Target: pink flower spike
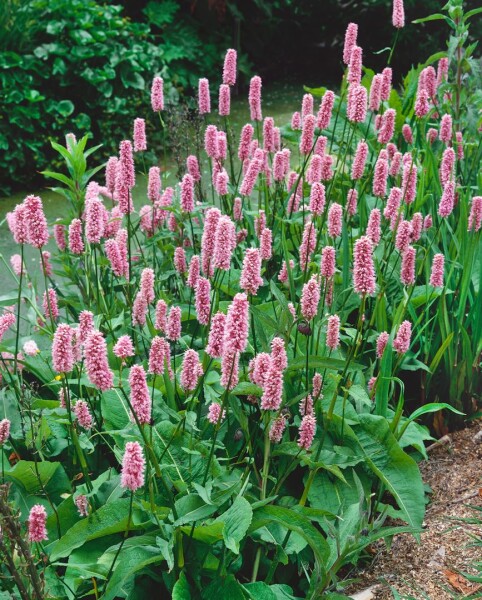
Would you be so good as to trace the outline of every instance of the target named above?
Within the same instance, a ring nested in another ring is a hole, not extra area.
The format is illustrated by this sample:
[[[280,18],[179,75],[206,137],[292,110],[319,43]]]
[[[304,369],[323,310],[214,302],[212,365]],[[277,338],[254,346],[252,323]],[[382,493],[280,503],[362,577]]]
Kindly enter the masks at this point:
[[[381,237],[381,214],[380,209],[374,208],[370,213],[368,222],[367,227],[366,234],[371,240],[374,246],[378,245]]]
[[[181,201],[181,208],[183,212],[190,213],[194,210],[194,181],[191,175],[188,172],[183,178],[180,185]]]
[[[355,242],[354,251],[353,283],[355,292],[361,295],[373,295],[376,290],[376,279],[373,261],[373,249],[372,240],[367,236],[363,236]]]
[[[134,121],[133,135],[134,147],[134,152],[144,151],[147,150],[146,134],[145,127],[145,120],[141,118],[136,118]]]
[[[113,387],[113,374],[109,367],[107,356],[107,348],[105,340],[101,332],[97,331],[93,331],[88,336],[85,342],[84,349],[86,372],[92,384],[103,392]]]
[[[82,223],[80,219],[73,219],[69,227],[69,251],[78,256],[84,252],[84,243],[82,237]]]
[[[166,338],[172,341],[176,341],[180,339],[181,335],[181,308],[178,306],[172,306],[169,312],[166,328]]]
[[[261,96],[261,92],[262,82],[260,76],[255,76],[250,80],[249,96],[250,116],[252,121],[262,121]]]
[[[260,251],[261,259],[266,261],[271,259],[272,255],[272,231],[268,228],[264,228],[261,234],[260,241]]]
[[[145,325],[148,311],[148,305],[145,297],[142,292],[138,292],[135,298],[132,308],[132,325],[137,325],[141,327]]]
[[[468,231],[473,231],[477,232],[481,229],[482,223],[482,196],[474,196],[472,200],[470,213],[468,220]]]
[[[26,355],[29,356],[36,356],[40,351],[35,341],[34,340],[30,340],[26,342],[25,342],[23,346],[23,350]]]
[[[222,356],[224,347],[224,335],[226,324],[226,316],[224,313],[218,312],[212,318],[207,347],[206,348],[206,353],[213,358],[219,358]]]
[[[211,286],[209,280],[203,277],[199,277],[196,288],[195,295],[195,304],[197,316],[199,323],[206,326],[209,322],[211,307],[211,302],[210,298]]]
[[[77,400],[75,405],[73,411],[81,427],[89,431],[92,427],[93,421],[89,408],[87,404],[84,400]]]
[[[0,342],[3,337],[8,329],[16,324],[16,319],[15,315],[11,312],[6,312],[0,316]]]
[[[399,328],[396,336],[393,343],[393,348],[400,354],[404,354],[409,350],[411,342],[411,332],[412,326],[410,321],[406,320],[402,322]]]
[[[178,273],[182,275],[187,271],[187,265],[186,260],[185,251],[183,247],[179,246],[175,248],[174,255],[173,259],[174,265]]]
[[[239,381],[239,366],[240,354],[241,353],[226,349],[223,354],[221,362],[221,375],[220,384],[225,388],[231,390],[235,388]]]
[[[228,49],[225,56],[223,71],[223,84],[234,86],[236,82],[237,54],[236,50],[232,49]]]
[[[254,130],[252,125],[248,123],[244,125],[241,132],[240,141],[238,149],[238,158],[243,161],[249,158],[249,150],[252,139],[253,138]]]
[[[380,130],[378,136],[378,142],[385,145],[389,143],[393,137],[394,133],[395,122],[396,116],[396,111],[390,108],[385,111],[382,117],[382,121]]]
[[[135,186],[135,174],[132,143],[128,140],[125,140],[120,143],[119,160],[119,171],[118,178],[123,186],[130,190]]]
[[[385,67],[382,72],[382,78],[381,99],[384,101],[388,101],[390,97],[392,84],[392,69],[389,67]]]
[[[131,367],[129,374],[130,396],[130,402],[133,410],[140,424],[149,424],[151,420],[151,401],[147,384],[145,371],[143,366],[139,365],[135,365]],[[134,414],[130,419],[135,422]]]
[[[47,223],[45,216],[41,199],[37,196],[31,195],[26,197],[24,201],[25,211],[25,219],[27,227],[28,243],[39,249],[48,243],[49,237]]]
[[[167,306],[166,302],[161,298],[156,304],[155,317],[155,329],[159,331],[165,332],[167,325]]]
[[[445,258],[443,254],[439,253],[434,255],[433,259],[431,272],[430,279],[430,285],[434,287],[443,287],[444,283],[444,266]]]
[[[311,447],[316,431],[316,420],[314,416],[307,414],[303,418],[300,425],[299,431],[298,446],[303,449],[307,450]]]
[[[291,121],[291,129],[295,131],[300,130],[301,130],[301,116],[299,111],[297,111],[293,113]]]
[[[239,293],[234,296],[233,300],[228,309],[226,320],[224,339],[224,349],[233,352],[244,352],[248,343],[249,321],[249,304],[246,294]]]
[[[163,111],[164,107],[163,79],[160,77],[155,77],[153,80],[151,90],[151,100],[152,110],[155,112]]]
[[[335,274],[335,270],[336,252],[334,246],[325,246],[322,250],[321,257],[320,274],[327,279],[331,278]]]
[[[219,89],[219,93],[218,110],[220,116],[229,116],[230,112],[230,87],[226,84],[222,84]]]
[[[448,181],[443,188],[443,192],[442,197],[440,201],[438,209],[438,213],[441,217],[445,218],[449,216],[452,212],[454,207],[455,199],[455,181]]]
[[[403,0],[393,0],[393,4],[392,23],[395,28],[399,29],[405,27],[405,20],[404,5]]]
[[[186,160],[186,164],[188,172],[191,176],[195,183],[201,181],[201,175],[198,160],[195,155],[189,155]]]
[[[72,370],[74,365],[73,344],[73,329],[67,324],[60,324],[55,331],[52,347],[52,363],[54,370],[60,373],[68,373]]]
[[[333,203],[330,207],[328,214],[328,235],[333,238],[340,236],[342,231],[342,219],[343,211],[341,205],[337,203]]]
[[[54,321],[58,318],[59,314],[57,295],[54,289],[49,288],[47,292],[44,292],[42,306],[45,318],[48,319],[52,318]]]
[[[280,415],[272,421],[270,428],[269,434],[269,438],[272,443],[279,443],[281,440],[286,427],[286,419],[284,415]]]
[[[346,30],[345,37],[343,55],[343,61],[347,66],[350,62],[352,49],[355,46],[357,41],[358,25],[354,23],[349,23]]]
[[[200,78],[198,84],[198,110],[200,115],[207,114],[211,112],[211,106],[209,85],[209,81],[205,78]]]
[[[149,169],[148,186],[148,190],[147,195],[149,200],[153,203],[158,202],[160,198],[161,190],[161,182],[160,171],[159,167],[154,166]]]
[[[375,74],[373,78],[371,83],[369,97],[368,108],[373,111],[378,111],[380,107],[381,101],[381,90],[382,86],[383,78],[381,74]]]
[[[389,168],[387,160],[381,157],[379,157],[375,165],[373,180],[373,194],[378,197],[382,198],[386,196],[387,192],[387,184],[388,172]]]
[[[317,232],[312,222],[307,221],[304,228],[302,242],[299,249],[300,266],[304,271],[311,259],[311,256],[314,251],[316,246],[316,242]]]
[[[105,183],[108,190],[111,195],[113,195],[115,190],[115,186],[117,174],[118,162],[118,158],[115,156],[113,156],[108,159],[106,166],[105,175]]]
[[[216,402],[212,402],[208,408],[207,419],[211,424],[215,425],[222,422],[226,415],[226,411],[222,409],[221,404]]]
[[[349,216],[353,216],[356,214],[357,210],[358,197],[358,193],[356,189],[350,189],[347,194],[346,209]]]
[[[367,91],[365,87],[361,85],[355,84],[349,86],[348,96],[347,117],[350,122],[361,123],[365,121],[367,109]]]
[[[441,119],[440,129],[439,136],[440,140],[447,144],[451,142],[452,138],[452,118],[450,114],[444,114]]]
[[[215,246],[215,238],[218,222],[221,216],[219,209],[213,207],[207,210],[204,223],[204,228],[201,243],[201,258],[202,270],[207,277],[211,277],[214,273],[213,257]]]
[[[368,144],[363,140],[358,143],[352,167],[351,174],[351,179],[356,180],[361,179],[364,173],[365,165],[368,155]]]
[[[356,45],[354,45],[351,50],[349,66],[347,81],[351,84],[357,86],[360,84],[362,71],[362,48]]]
[[[145,459],[140,445],[137,441],[126,443],[122,464],[121,481],[121,487],[126,488],[134,492],[145,484],[144,483]]]
[[[315,117],[312,115],[307,115],[303,122],[303,126],[300,143],[299,147],[302,154],[307,155],[311,152],[313,145],[313,140],[315,125]]]
[[[313,214],[318,216],[322,214],[324,210],[326,201],[325,194],[325,187],[322,183],[314,182],[311,188],[309,209]]]
[[[132,340],[129,335],[123,335],[117,341],[113,348],[113,352],[115,356],[124,360],[129,357],[134,356],[135,352]]]
[[[331,120],[333,107],[334,106],[335,94],[331,90],[327,90],[323,96],[320,108],[318,113],[317,120],[317,127],[322,130],[328,128]]]
[[[236,232],[235,225],[228,216],[223,215],[219,220],[217,225],[214,244],[214,267],[224,270],[229,270],[231,266],[231,260],[232,254],[236,246]]]
[[[0,421],[0,447],[4,445],[8,439],[10,435],[10,429],[11,423],[9,419],[6,418]]]
[[[321,291],[320,290],[320,285],[315,274],[311,278],[303,287],[300,304],[302,316],[308,321],[314,318],[317,314]]]
[[[260,275],[261,267],[261,255],[259,249],[255,248],[247,248],[243,262],[243,267],[240,280],[240,286],[247,294],[256,295],[259,287],[263,284],[263,280]]]
[[[327,323],[326,346],[331,350],[335,350],[340,344],[339,329],[340,331],[340,319],[338,315],[334,314],[329,316]]]
[[[186,392],[191,392],[195,390],[199,379],[203,374],[203,370],[201,362],[200,362],[198,353],[194,349],[189,349],[185,352],[183,360],[180,382],[182,387]]]
[[[377,358],[381,359],[383,355],[385,349],[389,340],[389,336],[388,332],[384,331],[379,334],[379,335],[377,339],[376,346],[376,354]]]
[[[12,213],[7,213],[7,222],[13,236],[15,243],[20,244],[29,243],[29,238],[27,217],[28,213],[27,208],[25,202],[17,205]]]
[[[416,251],[414,247],[409,245],[404,252],[402,256],[402,261],[400,274],[400,278],[403,285],[413,285],[415,282],[415,271]]]
[[[402,127],[402,134],[407,144],[413,144],[413,134],[410,125],[406,124],[405,123]]]
[[[86,496],[82,494],[79,494],[74,500],[74,502],[76,506],[80,516],[88,516],[89,512],[89,505],[88,500]]]
[[[106,210],[101,200],[97,197],[88,200],[85,204],[85,234],[87,241],[91,244],[99,243],[104,235],[105,227],[107,220]]]
[[[187,279],[186,284],[193,289],[196,287],[197,283],[200,273],[200,257],[197,255],[193,255],[190,262],[189,267],[189,271]]]
[[[454,171],[456,158],[454,149],[451,147],[447,147],[443,153],[441,162],[439,170],[439,175],[442,186],[445,186],[446,183],[454,177]]]
[[[85,342],[88,336],[94,329],[94,316],[92,312],[84,310],[79,314],[79,318],[78,337],[81,344]]]
[[[35,504],[30,511],[28,521],[28,538],[31,543],[46,541],[48,538],[46,526],[47,515],[45,507],[39,504]]]
[[[64,251],[66,248],[66,240],[65,236],[66,232],[66,227],[62,224],[55,224],[53,228],[55,241],[60,251]]]

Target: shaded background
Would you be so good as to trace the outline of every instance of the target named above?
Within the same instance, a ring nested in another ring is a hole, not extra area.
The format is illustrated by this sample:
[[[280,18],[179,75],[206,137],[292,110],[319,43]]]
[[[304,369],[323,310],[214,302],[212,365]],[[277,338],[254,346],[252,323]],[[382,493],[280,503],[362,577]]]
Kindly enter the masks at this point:
[[[154,125],[149,109],[149,91],[152,77],[158,73],[164,77],[167,103],[176,104],[194,94],[199,77],[208,77],[211,83],[212,105],[216,107],[224,54],[227,47],[237,48],[239,75],[236,93],[244,99],[249,78],[256,73],[262,74],[264,88],[285,86],[287,95],[292,94],[293,87],[329,85],[336,89],[343,69],[341,58],[345,29],[350,20],[359,24],[358,44],[364,48],[364,64],[375,70],[381,70],[386,64],[388,52],[376,53],[392,44],[395,32],[391,22],[392,0],[116,0],[106,3],[89,0],[0,0],[0,190],[0,195],[44,183],[40,170],[57,168],[55,154],[50,147],[49,140],[61,141],[66,132],[73,131],[78,136],[88,134],[103,147],[96,156],[100,159],[116,152],[118,141],[129,135],[132,120],[139,115],[147,118],[150,137],[154,143],[159,134],[158,121]],[[392,62],[395,85],[412,66],[425,61],[431,54],[445,49],[450,30],[444,20],[414,26],[410,21],[442,10],[443,2],[436,0],[405,0],[407,26],[401,32]],[[477,17],[471,21],[471,39],[480,39],[482,32],[481,19]],[[466,11],[480,4],[480,0],[466,0]]]

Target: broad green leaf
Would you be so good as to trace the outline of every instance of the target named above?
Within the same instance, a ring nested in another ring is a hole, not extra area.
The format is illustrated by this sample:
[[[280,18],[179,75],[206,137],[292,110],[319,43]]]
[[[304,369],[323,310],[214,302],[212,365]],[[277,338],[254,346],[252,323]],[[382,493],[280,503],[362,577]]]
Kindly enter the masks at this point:
[[[255,583],[244,584],[244,589],[248,592],[250,600],[298,600],[293,594],[292,590],[288,585],[282,584],[268,585],[264,582],[253,582]]]
[[[208,505],[196,494],[190,494],[181,498],[175,502],[175,505],[178,517],[174,522],[173,525],[175,527],[207,518],[213,514],[218,508],[214,505]]]
[[[15,466],[8,470],[5,470],[5,478],[23,487],[28,494],[36,494],[41,492],[43,488],[48,488],[49,484],[53,479],[58,469],[63,475],[64,484],[61,491],[68,491],[70,486],[62,466],[60,462],[37,462],[37,466],[33,461],[28,461],[20,460]]]
[[[244,498],[239,496],[228,510],[215,521],[219,521],[224,522],[223,537],[227,548],[236,554],[239,554],[239,544],[245,536],[251,523],[253,516],[253,511],[249,502]]]
[[[401,449],[396,439],[390,430],[388,422],[385,418],[375,415],[360,415],[360,424],[353,427],[365,457],[367,465],[378,476],[382,482],[393,495],[407,522],[414,528],[420,528],[424,515],[424,489],[419,469],[415,461]]]
[[[178,580],[174,586],[172,593],[172,600],[191,600],[192,597],[190,591],[190,587],[184,572],[181,572]]]
[[[251,525],[249,531],[252,532],[266,524],[272,522],[278,523],[290,530],[295,532],[305,539],[311,548],[319,564],[324,566],[329,555],[329,547],[323,535],[312,525],[308,519],[288,508],[268,505],[258,508],[254,511],[253,520]]]
[[[204,591],[203,589],[202,596],[203,600],[213,600],[214,598],[217,600],[245,600],[250,597],[245,592],[243,586],[235,579],[233,575],[229,575],[226,577],[216,577]]]

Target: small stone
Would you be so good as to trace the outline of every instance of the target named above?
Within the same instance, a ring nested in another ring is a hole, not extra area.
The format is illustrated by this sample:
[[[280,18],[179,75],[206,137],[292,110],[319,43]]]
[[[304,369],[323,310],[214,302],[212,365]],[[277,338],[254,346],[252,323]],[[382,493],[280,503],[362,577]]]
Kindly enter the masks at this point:
[[[482,430],[481,430],[475,434],[472,439],[473,442],[476,443],[481,444],[482,442]]]

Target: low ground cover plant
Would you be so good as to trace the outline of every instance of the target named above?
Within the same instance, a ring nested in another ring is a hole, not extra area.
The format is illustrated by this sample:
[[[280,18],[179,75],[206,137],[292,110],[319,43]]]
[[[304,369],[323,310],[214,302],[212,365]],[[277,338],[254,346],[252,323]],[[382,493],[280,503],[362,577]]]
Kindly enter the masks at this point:
[[[320,88],[307,92],[291,123],[280,128],[263,111],[261,78],[252,78],[249,93],[250,119],[237,140],[229,126],[230,92],[236,80],[236,51],[227,51],[217,113],[212,111],[209,81],[199,80],[198,112],[205,120],[204,147],[187,155],[185,174],[175,187],[166,186],[160,167],[145,162],[148,145],[143,117],[134,120],[132,140],[120,141],[119,155],[92,167],[97,148],[69,133],[65,145],[53,144],[65,163],[64,172],[45,171],[72,207],[71,218],[48,225],[39,196],[30,195],[7,217],[20,251],[9,260],[17,291],[3,296],[0,320],[3,414],[0,429],[3,486],[0,490],[2,575],[7,592],[22,598],[141,598],[150,593],[172,598],[342,598],[343,582],[372,542],[405,530],[419,536],[424,514],[424,489],[417,464],[430,433],[415,420],[426,413],[452,408],[447,402],[424,403],[411,415],[404,414],[404,372],[421,370],[427,397],[445,399],[433,380],[442,378],[456,407],[467,409],[476,399],[481,342],[482,313],[479,287],[482,196],[477,195],[481,149],[471,47],[463,46],[474,11],[464,14],[461,1],[451,0],[442,16],[454,30],[448,48],[408,74],[400,94],[393,87],[390,66],[377,75],[364,66],[355,23],[348,24],[343,57],[345,70],[339,94]],[[150,107],[164,125],[163,79],[153,78]],[[38,270],[25,269],[25,246],[38,250]],[[404,26],[403,3],[394,2],[393,25]],[[52,231],[56,252],[45,249]]]

